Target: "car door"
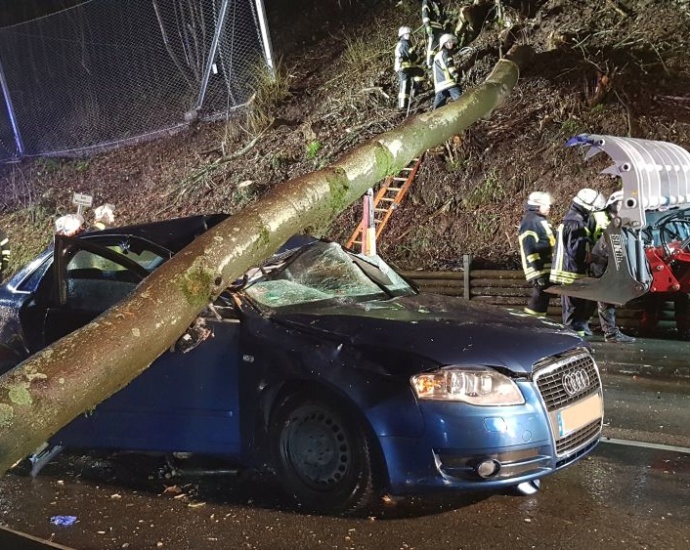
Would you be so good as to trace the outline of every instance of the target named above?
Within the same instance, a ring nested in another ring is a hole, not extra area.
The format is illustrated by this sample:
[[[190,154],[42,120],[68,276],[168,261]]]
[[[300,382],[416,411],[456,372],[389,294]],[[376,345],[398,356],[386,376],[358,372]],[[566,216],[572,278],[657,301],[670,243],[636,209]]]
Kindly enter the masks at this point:
[[[136,287],[150,272],[137,260],[142,254],[129,254],[133,237],[127,237],[126,244],[118,242],[112,235],[105,240],[98,242],[60,237],[56,238],[54,257],[49,279],[45,284],[48,288],[44,289],[46,310],[43,325],[43,346],[47,346],[62,337],[83,326],[130,294]],[[161,262],[165,260],[162,252],[158,251],[154,254]]]
[[[99,405],[87,415],[73,421],[53,438],[53,443],[69,447],[106,448],[153,451],[180,451],[214,453],[234,455],[240,451],[239,426],[238,375],[240,356],[238,341],[239,319],[227,312],[221,319],[211,315],[203,320],[209,337],[195,346],[175,346],[178,350],[165,353],[126,387]],[[44,333],[46,345],[84,325],[129,294],[149,272],[166,260],[161,249],[133,237],[110,238],[97,242],[85,242],[79,239],[57,242],[53,270],[52,298],[46,312]]]

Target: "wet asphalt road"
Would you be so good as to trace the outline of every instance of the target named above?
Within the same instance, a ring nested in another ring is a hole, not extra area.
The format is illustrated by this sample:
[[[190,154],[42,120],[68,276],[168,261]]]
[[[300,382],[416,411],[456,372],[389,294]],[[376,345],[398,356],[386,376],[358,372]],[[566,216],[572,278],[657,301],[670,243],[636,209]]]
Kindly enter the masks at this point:
[[[655,381],[627,376],[604,376],[606,412],[605,440],[591,457],[568,469],[545,479],[540,493],[529,497],[484,494],[467,497],[438,497],[391,503],[376,517],[352,519],[307,515],[291,509],[270,481],[231,475],[166,479],[168,471],[156,457],[126,455],[99,458],[78,454],[64,454],[34,479],[22,472],[12,472],[0,478],[0,524],[79,549],[160,548],[197,550],[212,549],[492,549],[690,549],[690,456],[682,448],[690,449],[690,381]],[[51,516],[74,515],[78,521],[68,528],[50,524]]]

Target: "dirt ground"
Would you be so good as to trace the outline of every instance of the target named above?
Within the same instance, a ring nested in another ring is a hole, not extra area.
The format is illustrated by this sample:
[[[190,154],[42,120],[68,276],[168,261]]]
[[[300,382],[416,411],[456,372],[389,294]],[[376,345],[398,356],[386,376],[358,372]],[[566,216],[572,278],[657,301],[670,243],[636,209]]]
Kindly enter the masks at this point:
[[[592,185],[607,194],[615,189],[615,180],[597,174],[606,166],[604,158],[584,163],[581,151],[563,147],[569,137],[582,132],[668,140],[690,149],[690,69],[687,64],[690,10],[688,1],[622,0],[504,1],[504,18],[498,22],[486,2],[487,18],[472,43],[473,53],[463,61],[465,89],[483,81],[498,60],[508,28],[523,43],[532,45],[538,54],[505,104],[488,118],[477,123],[444,146],[429,152],[405,203],[395,213],[379,243],[381,253],[402,269],[460,269],[463,254],[472,254],[476,266],[517,267],[516,233],[524,200],[532,190],[549,190],[557,200],[552,216],[558,222],[578,188]],[[407,0],[292,2],[267,2],[274,49],[280,61],[278,76],[288,91],[285,98],[257,106],[228,121],[195,125],[175,136],[82,159],[33,159],[1,167],[0,225],[10,234],[13,247],[13,269],[17,269],[50,241],[54,218],[71,210],[72,192],[94,195],[95,204],[115,203],[118,223],[142,222],[201,212],[236,211],[282,182],[330,164],[351,148],[399,125],[405,117],[396,110],[397,78],[391,69],[397,28],[404,24],[417,28],[421,22],[419,2]],[[360,206],[356,203],[341,215],[325,236],[345,242],[359,222]],[[419,96],[412,113],[430,110],[433,96],[429,83],[426,92]],[[452,13],[469,2],[446,2]],[[413,35],[422,44],[422,32]]]

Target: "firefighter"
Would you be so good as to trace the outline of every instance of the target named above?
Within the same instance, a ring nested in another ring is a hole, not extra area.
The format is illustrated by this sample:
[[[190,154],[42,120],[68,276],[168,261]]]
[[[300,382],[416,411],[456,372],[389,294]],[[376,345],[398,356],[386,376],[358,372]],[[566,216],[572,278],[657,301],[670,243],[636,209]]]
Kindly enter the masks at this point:
[[[412,31],[410,27],[404,26],[399,28],[398,33],[399,40],[396,46],[394,70],[398,73],[399,81],[398,107],[401,111],[407,108],[410,100],[412,91],[418,91],[425,76],[425,71],[418,64],[418,55],[410,39]]]
[[[426,57],[426,61],[427,67],[431,68],[434,52],[439,46],[439,40],[441,36],[445,31],[448,23],[445,12],[445,9],[440,0],[422,0],[422,22],[428,38]]]
[[[89,231],[94,231],[106,229],[114,224],[114,212],[115,208],[114,205],[105,203],[94,210],[94,223],[89,229]]]
[[[603,210],[594,211],[591,216],[594,221],[593,239],[594,245],[591,250],[589,271],[591,275],[598,278],[605,273],[608,263],[608,247],[603,233],[613,218],[617,216],[623,199],[623,191],[616,191],[609,197]],[[615,305],[599,301],[596,306],[599,320],[606,342],[623,343],[634,343],[636,339],[623,333],[616,325],[616,312]]]
[[[455,65],[452,55],[454,49],[457,43],[457,38],[451,34],[445,34],[440,37],[439,43],[440,51],[434,56],[433,71],[435,90],[436,95],[434,101],[433,109],[439,108],[446,104],[449,97],[453,100],[459,99],[462,93],[462,89],[459,83],[460,75],[458,70]]]
[[[465,45],[470,43],[476,37],[477,33],[473,24],[474,19],[472,13],[473,8],[470,6],[464,6],[460,8],[458,15],[458,20],[453,33],[458,37],[460,45]]]
[[[590,214],[605,207],[606,201],[600,193],[590,188],[583,188],[576,194],[571,203],[570,207],[556,233],[556,243],[549,282],[563,284],[571,284],[587,274],[588,264],[588,256],[592,246],[593,228]],[[562,305],[563,325],[575,331],[581,336],[592,336],[588,324],[588,319],[593,314],[592,302],[585,299],[562,295]]]
[[[0,228],[0,280],[2,279],[7,270],[9,263],[11,251],[10,248],[8,235]]]
[[[546,315],[550,295],[544,291],[551,285],[549,279],[553,248],[555,244],[555,237],[551,225],[547,219],[553,202],[550,193],[535,191],[529,195],[525,208],[525,213],[520,224],[518,232],[518,238],[523,270],[527,281],[532,285],[532,293],[527,306],[523,309],[528,314],[542,317]]]

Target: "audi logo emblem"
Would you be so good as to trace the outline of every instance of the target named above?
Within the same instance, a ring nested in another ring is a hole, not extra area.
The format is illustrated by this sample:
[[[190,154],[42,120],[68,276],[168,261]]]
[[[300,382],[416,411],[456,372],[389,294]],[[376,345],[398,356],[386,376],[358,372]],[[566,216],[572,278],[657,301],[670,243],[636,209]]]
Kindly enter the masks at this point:
[[[590,383],[589,375],[587,373],[585,369],[578,369],[578,370],[571,372],[565,374],[562,379],[563,386],[566,392],[569,396],[573,396],[583,391],[589,387]]]

